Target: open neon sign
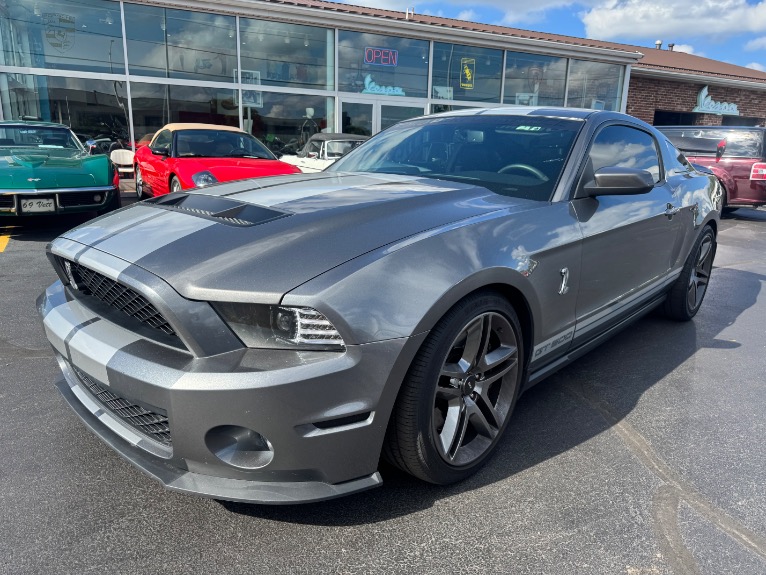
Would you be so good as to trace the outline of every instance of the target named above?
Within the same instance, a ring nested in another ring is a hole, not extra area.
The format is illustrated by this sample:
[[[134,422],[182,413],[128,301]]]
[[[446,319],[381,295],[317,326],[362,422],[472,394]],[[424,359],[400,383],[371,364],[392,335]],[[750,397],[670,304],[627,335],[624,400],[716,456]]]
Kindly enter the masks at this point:
[[[364,64],[384,66],[398,66],[398,51],[384,48],[372,47],[365,47],[364,52]]]

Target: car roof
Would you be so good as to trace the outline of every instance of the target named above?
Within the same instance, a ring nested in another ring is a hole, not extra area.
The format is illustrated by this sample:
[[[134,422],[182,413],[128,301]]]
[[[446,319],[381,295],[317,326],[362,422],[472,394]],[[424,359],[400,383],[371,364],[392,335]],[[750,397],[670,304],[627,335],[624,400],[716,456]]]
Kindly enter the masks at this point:
[[[69,127],[63,124],[59,123],[49,122],[34,120],[4,120],[0,122],[0,127],[7,126],[16,126],[21,125],[35,127],[48,127],[69,129]]]
[[[171,123],[164,126],[159,131],[167,130],[171,131],[190,130],[222,130],[242,133],[246,133],[238,127],[223,125],[218,125],[199,123]]]
[[[501,106],[489,108],[472,108],[438,113],[426,116],[428,118],[437,117],[460,116],[501,115],[510,115],[514,116],[525,115],[531,115],[553,117],[559,117],[565,119],[578,119],[583,120],[595,114],[617,114],[616,112],[612,112],[589,109],[556,107],[532,106],[514,106]]]

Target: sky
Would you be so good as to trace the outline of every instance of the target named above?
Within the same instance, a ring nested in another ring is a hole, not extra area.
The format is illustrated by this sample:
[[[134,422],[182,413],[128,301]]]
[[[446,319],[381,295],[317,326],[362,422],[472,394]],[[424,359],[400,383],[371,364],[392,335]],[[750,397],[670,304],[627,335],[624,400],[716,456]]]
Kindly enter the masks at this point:
[[[543,32],[629,44],[654,49],[656,40],[662,40],[663,48],[674,42],[676,51],[682,51],[766,72],[766,0],[490,0],[445,0],[418,2],[411,0],[334,0],[351,4],[405,12],[408,7],[414,7],[416,13]]]

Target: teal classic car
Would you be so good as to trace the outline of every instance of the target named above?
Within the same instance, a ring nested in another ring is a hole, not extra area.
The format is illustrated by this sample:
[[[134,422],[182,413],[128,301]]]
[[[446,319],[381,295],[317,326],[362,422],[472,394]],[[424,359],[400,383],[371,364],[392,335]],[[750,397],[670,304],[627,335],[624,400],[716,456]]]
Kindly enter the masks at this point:
[[[35,121],[0,121],[0,216],[22,216],[95,211],[102,214],[120,207],[119,176],[115,167],[107,155],[91,155],[69,128],[61,124]]]

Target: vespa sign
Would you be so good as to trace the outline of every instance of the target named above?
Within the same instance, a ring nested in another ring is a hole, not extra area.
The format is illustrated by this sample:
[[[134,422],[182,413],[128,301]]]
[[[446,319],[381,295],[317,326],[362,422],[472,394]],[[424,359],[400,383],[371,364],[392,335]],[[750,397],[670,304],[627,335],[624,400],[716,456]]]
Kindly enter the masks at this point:
[[[737,104],[732,103],[720,102],[715,101],[709,95],[709,87],[705,86],[700,91],[697,98],[697,106],[693,108],[693,112],[707,113],[719,115],[739,115]]]

